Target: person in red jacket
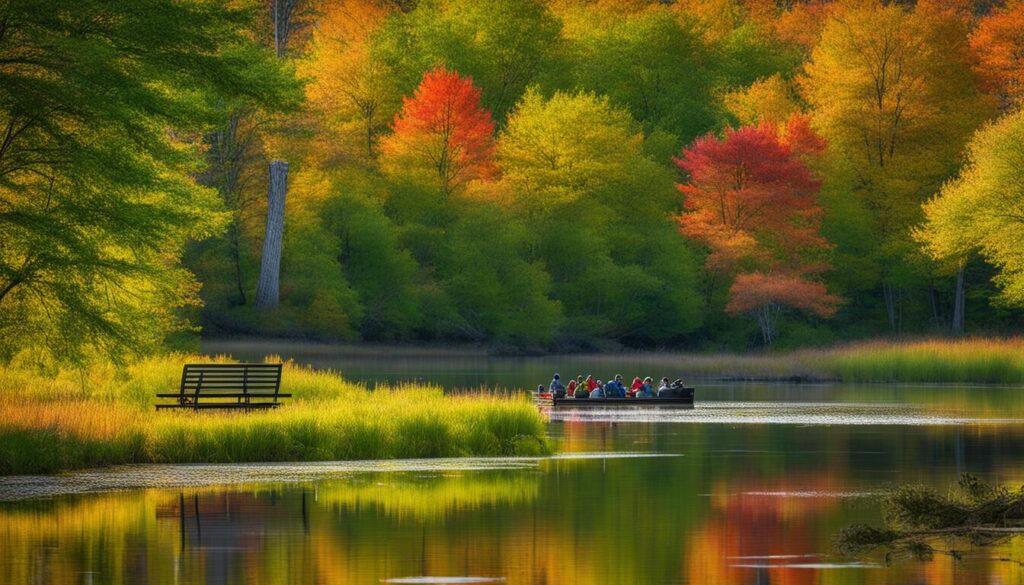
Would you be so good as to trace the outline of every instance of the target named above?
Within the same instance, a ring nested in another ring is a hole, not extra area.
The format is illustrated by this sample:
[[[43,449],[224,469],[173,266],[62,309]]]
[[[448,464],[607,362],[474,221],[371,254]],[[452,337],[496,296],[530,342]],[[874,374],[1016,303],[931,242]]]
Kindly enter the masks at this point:
[[[596,381],[594,381],[592,375],[588,375],[585,381],[586,387],[588,392],[592,392],[598,385]]]
[[[628,397],[635,397],[637,392],[641,389],[643,384],[641,379],[639,377],[635,377],[628,392]]]

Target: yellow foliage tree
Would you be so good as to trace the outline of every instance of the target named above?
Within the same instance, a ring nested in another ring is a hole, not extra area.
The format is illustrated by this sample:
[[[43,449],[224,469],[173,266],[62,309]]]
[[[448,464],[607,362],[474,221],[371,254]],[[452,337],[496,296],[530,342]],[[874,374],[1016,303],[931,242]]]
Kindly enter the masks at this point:
[[[913,11],[898,5],[883,5],[875,0],[852,0],[837,7],[823,29],[820,42],[814,50],[801,83],[804,96],[812,107],[816,129],[828,140],[835,162],[852,167],[852,188],[872,218],[876,242],[875,261],[881,269],[883,295],[891,325],[898,330],[900,290],[918,278],[914,272],[916,248],[910,238],[910,228],[921,220],[921,204],[957,171],[964,146],[971,134],[995,108],[992,100],[980,94],[967,57],[967,26],[959,12],[924,2]]]
[[[924,205],[925,223],[914,234],[928,254],[937,259],[958,261],[975,250],[1001,271],[996,278],[1007,301],[1020,305],[1024,304],[1024,111],[1017,111],[980,130],[971,141],[968,164],[958,178],[944,185],[940,193]]]
[[[300,66],[300,74],[310,80],[307,89],[309,124],[315,127],[315,141],[307,150],[322,163],[338,160],[353,159],[368,163],[374,160],[378,136],[384,132],[401,104],[401,96],[391,70],[382,60],[375,58],[371,51],[371,36],[393,10],[389,4],[372,0],[347,0],[343,2],[325,4],[320,22],[313,36],[310,51]]]
[[[799,111],[799,106],[795,101],[788,83],[778,74],[758,80],[749,87],[727,93],[724,97],[725,108],[744,126],[765,123],[777,125],[787,122],[791,115]]]

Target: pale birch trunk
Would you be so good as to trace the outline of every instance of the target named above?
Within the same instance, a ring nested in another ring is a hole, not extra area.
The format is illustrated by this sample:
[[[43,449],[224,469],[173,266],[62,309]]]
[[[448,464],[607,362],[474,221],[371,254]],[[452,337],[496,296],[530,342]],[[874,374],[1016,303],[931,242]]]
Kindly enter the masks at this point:
[[[269,166],[269,176],[267,218],[261,261],[261,266],[255,301],[255,306],[260,309],[276,309],[279,303],[280,262],[282,253],[284,216],[288,163],[280,160],[272,160]],[[296,7],[296,0],[272,0],[271,9],[273,18],[275,55],[279,58],[284,57],[291,28],[291,19]]]
[[[284,218],[288,162],[276,160],[270,163],[266,228],[262,251],[260,272],[255,301],[256,308],[271,309],[277,308],[279,300],[280,263],[282,251]]]

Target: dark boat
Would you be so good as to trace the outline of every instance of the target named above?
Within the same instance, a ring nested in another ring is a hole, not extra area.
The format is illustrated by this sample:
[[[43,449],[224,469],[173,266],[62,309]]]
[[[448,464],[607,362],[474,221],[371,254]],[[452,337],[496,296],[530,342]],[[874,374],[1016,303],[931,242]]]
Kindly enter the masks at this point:
[[[679,389],[678,395],[670,397],[640,398],[589,398],[585,399],[569,398],[554,398],[546,397],[537,399],[539,404],[559,408],[576,408],[639,407],[685,407],[694,405],[695,388],[690,387]]]

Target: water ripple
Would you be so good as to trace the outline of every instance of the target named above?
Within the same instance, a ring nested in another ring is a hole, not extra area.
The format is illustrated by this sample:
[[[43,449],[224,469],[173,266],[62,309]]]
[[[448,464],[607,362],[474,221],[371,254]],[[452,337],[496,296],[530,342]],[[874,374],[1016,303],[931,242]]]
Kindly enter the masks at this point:
[[[332,462],[216,464],[129,465],[78,471],[55,475],[31,475],[0,477],[0,502],[63,495],[151,488],[193,488],[232,484],[265,483],[292,483],[347,478],[359,473],[410,472],[443,473],[473,471],[538,469],[543,460],[573,460],[675,457],[680,455],[637,452],[582,452],[561,454],[551,457],[450,458]]]
[[[467,584],[490,583],[505,582],[505,577],[478,577],[474,576],[458,577],[439,577],[422,576],[418,577],[408,577],[385,579],[380,580],[382,583],[405,584]]]
[[[655,423],[730,424],[835,425],[924,426],[989,425],[1024,423],[1024,418],[982,418],[966,416],[955,413],[929,412],[920,407],[901,404],[774,402],[700,402],[693,408],[612,408],[560,409],[551,411],[551,420],[566,422],[632,422]]]
[[[832,563],[825,562],[821,563],[800,563],[778,564],[761,563],[739,564],[734,564],[729,566],[736,568],[765,569],[811,569],[815,570],[846,569],[883,568],[883,565],[876,563],[859,562],[837,563]]]

